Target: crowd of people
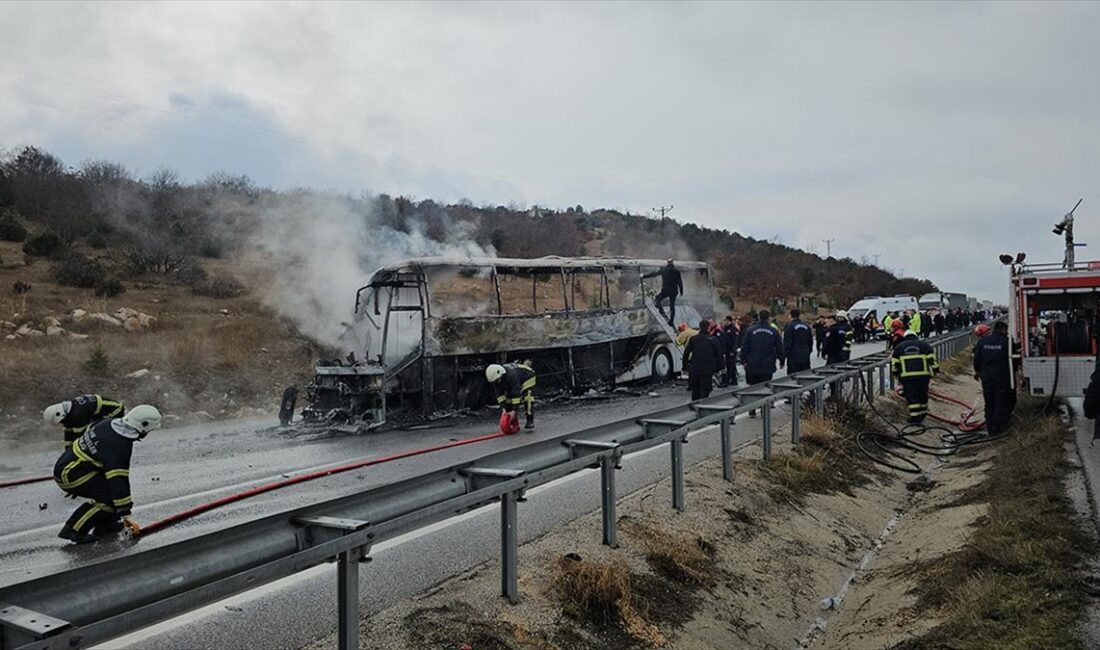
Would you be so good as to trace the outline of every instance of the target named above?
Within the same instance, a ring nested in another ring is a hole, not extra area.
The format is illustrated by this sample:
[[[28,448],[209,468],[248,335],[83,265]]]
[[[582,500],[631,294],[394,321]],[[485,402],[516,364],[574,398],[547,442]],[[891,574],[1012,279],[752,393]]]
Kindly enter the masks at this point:
[[[798,309],[792,309],[787,322],[781,327],[766,310],[736,319],[730,314],[721,321],[702,320],[697,327],[679,324],[677,342],[684,350],[684,365],[693,399],[700,399],[709,395],[715,383],[722,387],[738,385],[740,378],[737,365],[744,365],[744,380],[750,385],[772,379],[777,369],[786,367],[789,373],[810,369],[812,355],[816,354],[829,365],[850,360],[852,343],[865,343],[885,337],[889,350],[899,345],[907,338],[923,339],[987,321],[992,315],[982,310],[936,310],[889,313],[880,322],[874,312],[850,318],[843,309],[830,316],[818,316],[812,324],[804,321]]]

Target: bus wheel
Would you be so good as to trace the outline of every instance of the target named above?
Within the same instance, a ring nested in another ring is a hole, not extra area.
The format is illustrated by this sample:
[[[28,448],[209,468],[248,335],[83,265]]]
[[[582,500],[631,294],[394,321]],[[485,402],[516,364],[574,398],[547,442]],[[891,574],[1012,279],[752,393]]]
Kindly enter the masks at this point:
[[[666,348],[660,348],[653,354],[651,365],[651,379],[658,382],[667,382],[672,378],[673,372],[672,356]]]

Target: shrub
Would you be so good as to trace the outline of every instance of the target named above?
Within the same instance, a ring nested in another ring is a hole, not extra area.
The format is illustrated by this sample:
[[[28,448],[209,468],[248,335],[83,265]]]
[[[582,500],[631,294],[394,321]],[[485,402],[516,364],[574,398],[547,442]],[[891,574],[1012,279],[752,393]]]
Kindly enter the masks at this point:
[[[207,278],[207,274],[200,264],[192,260],[188,260],[181,266],[169,274],[168,279],[174,283],[192,287],[196,287],[205,282]]]
[[[99,250],[107,247],[108,241],[106,234],[100,230],[95,230],[86,237],[86,241],[91,248]]]
[[[20,281],[13,282],[13,292],[17,295],[22,295],[30,292],[33,286],[28,283]]]
[[[36,256],[51,256],[61,251],[64,247],[63,242],[60,236],[50,231],[46,231],[39,234],[29,237],[23,247],[23,251],[29,255]]]
[[[98,260],[92,259],[80,254],[72,254],[55,263],[53,269],[53,277],[59,285],[83,288],[95,288],[106,280],[107,270]]]
[[[95,285],[94,290],[96,296],[109,297],[113,297],[121,294],[125,292],[125,288],[121,282],[117,277],[112,276],[107,278]]]
[[[246,293],[246,287],[235,279],[229,276],[215,276],[204,280],[194,285],[192,290],[194,294],[220,299],[225,299],[237,297]]]
[[[110,361],[102,346],[97,344],[87,360],[85,361],[84,366],[85,370],[94,375],[105,375],[109,371]]]
[[[217,259],[222,257],[224,253],[224,243],[213,237],[207,237],[199,244],[198,249],[199,255],[205,258],[210,258]]]
[[[27,236],[27,230],[19,221],[13,211],[9,210],[5,210],[0,215],[0,240],[15,242],[24,242]]]

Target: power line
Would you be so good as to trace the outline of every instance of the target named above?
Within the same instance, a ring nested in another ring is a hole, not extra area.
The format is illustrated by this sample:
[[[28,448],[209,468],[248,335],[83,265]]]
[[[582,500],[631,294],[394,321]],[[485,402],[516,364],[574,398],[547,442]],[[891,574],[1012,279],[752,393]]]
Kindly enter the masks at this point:
[[[832,257],[831,252],[831,244],[837,240],[834,238],[830,238],[821,240],[826,244],[827,248],[827,254],[826,258]]]
[[[661,218],[665,218],[666,214],[672,211],[674,207],[674,205],[664,206],[651,209],[655,213],[659,213]]]

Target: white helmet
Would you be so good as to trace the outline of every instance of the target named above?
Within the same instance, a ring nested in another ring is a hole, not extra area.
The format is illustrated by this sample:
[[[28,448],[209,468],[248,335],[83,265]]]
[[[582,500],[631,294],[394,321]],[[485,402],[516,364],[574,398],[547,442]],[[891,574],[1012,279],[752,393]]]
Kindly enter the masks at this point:
[[[122,417],[122,422],[128,427],[138,432],[142,437],[151,431],[160,428],[161,424],[161,415],[158,409],[152,406],[143,404],[135,407]]]
[[[838,310],[835,315],[837,318],[841,318],[845,319],[849,316],[848,315],[847,311],[843,310]]]
[[[43,417],[46,422],[50,424],[60,424],[62,420],[66,417],[71,407],[71,402],[61,402],[48,406],[43,412]]]
[[[497,382],[506,374],[506,370],[502,365],[496,364],[491,364],[486,368],[485,375],[488,382],[493,383]]]

